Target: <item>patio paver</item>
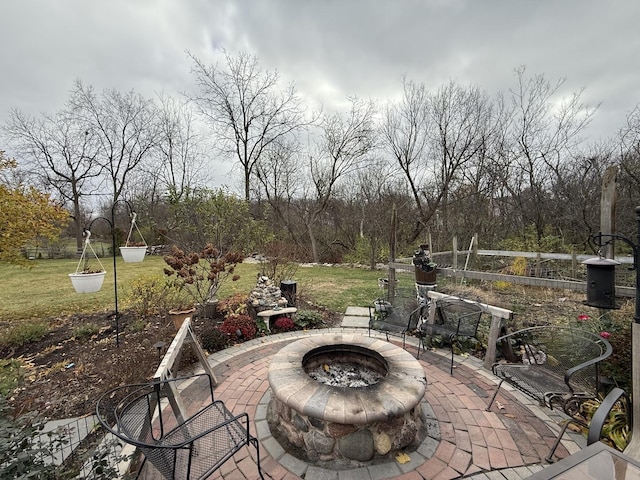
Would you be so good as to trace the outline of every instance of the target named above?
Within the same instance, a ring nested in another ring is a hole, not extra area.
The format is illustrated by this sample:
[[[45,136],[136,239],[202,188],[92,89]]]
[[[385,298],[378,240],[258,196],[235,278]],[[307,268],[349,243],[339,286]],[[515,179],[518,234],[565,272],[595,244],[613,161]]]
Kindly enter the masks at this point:
[[[543,459],[560,428],[557,423],[565,418],[560,412],[541,410],[536,404],[512,389],[502,387],[497,399],[501,408],[495,403],[490,413],[484,409],[497,383],[483,368],[480,359],[457,357],[453,376],[449,374],[449,351],[421,353],[420,358],[428,383],[423,410],[431,428],[437,427],[438,440],[428,436],[415,454],[409,465],[402,465],[392,460],[386,463],[336,472],[308,464],[287,453],[271,435],[266,420],[267,405],[269,400],[268,369],[271,356],[293,340],[312,335],[321,335],[338,331],[366,335],[367,331],[360,328],[334,328],[280,334],[253,340],[211,355],[209,361],[219,381],[215,391],[216,399],[223,400],[234,413],[248,412],[253,421],[253,432],[259,439],[264,478],[294,480],[304,478],[308,480],[336,479],[341,480],[364,480],[393,478],[417,480],[468,478],[475,480],[516,480],[525,478],[544,466]],[[255,452],[251,449],[236,456],[210,478],[227,480],[247,478],[254,480],[255,468],[251,469]],[[584,439],[581,435],[568,433],[556,452],[557,457],[565,457],[584,446]],[[185,390],[187,399],[197,401],[200,395],[194,386]],[[141,479],[155,479],[153,467],[147,463]],[[415,356],[417,343],[409,338],[407,348]]]

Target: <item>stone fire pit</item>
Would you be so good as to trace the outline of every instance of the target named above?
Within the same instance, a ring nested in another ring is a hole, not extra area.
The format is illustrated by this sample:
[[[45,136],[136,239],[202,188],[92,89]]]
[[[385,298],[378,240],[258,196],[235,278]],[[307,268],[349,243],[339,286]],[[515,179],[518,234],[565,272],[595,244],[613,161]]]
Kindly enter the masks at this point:
[[[386,341],[354,334],[338,334],[312,336],[287,345],[272,357],[269,369],[269,383],[272,391],[269,420],[274,438],[283,437],[297,450],[303,452],[305,459],[314,462],[366,462],[417,442],[422,425],[420,404],[426,391],[426,380],[423,369],[410,353]]]

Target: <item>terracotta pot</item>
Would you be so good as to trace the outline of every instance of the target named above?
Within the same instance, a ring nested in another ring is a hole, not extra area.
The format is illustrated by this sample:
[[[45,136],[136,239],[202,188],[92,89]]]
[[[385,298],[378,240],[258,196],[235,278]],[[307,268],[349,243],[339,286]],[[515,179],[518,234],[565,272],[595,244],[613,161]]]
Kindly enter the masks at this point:
[[[184,321],[187,317],[191,317],[193,313],[197,309],[193,308],[189,308],[191,309],[170,310],[169,314],[177,331],[181,327]]]

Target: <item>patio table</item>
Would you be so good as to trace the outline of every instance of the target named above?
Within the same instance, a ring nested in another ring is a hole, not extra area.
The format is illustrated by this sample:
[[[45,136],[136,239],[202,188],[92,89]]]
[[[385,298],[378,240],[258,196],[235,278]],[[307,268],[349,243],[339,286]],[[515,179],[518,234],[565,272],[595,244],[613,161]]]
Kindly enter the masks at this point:
[[[539,471],[526,479],[529,480],[625,480],[640,479],[640,465],[639,461],[616,450],[601,442],[595,442],[589,446]]]

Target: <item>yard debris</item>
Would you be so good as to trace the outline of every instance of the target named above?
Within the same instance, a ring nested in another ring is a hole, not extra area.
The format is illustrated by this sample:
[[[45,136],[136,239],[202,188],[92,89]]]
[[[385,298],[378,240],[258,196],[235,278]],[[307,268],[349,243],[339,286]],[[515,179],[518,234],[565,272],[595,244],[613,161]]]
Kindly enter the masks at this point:
[[[396,453],[395,459],[398,463],[403,464],[407,463],[412,459],[406,453],[400,452],[397,455]]]

